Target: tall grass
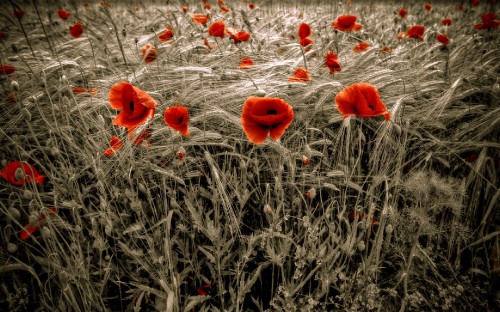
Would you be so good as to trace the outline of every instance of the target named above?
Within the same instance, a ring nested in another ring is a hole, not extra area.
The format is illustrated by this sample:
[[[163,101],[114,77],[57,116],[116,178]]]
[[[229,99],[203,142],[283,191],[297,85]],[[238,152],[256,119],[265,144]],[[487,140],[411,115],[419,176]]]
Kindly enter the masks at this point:
[[[499,120],[499,67],[498,30],[480,32],[472,29],[482,13],[493,8],[486,4],[461,12],[453,5],[436,3],[430,13],[425,12],[422,4],[404,3],[410,14],[405,21],[395,16],[402,4],[315,2],[308,5],[292,1],[257,2],[253,11],[243,2],[225,0],[231,11],[223,16],[212,2],[212,21],[223,18],[226,24],[253,31],[251,41],[236,46],[226,39],[213,41],[218,46],[210,51],[202,44],[207,32],[181,11],[182,2],[113,4],[111,9],[90,1],[88,8],[76,1],[64,8],[74,14],[66,22],[51,14],[60,7],[39,2],[18,4],[28,13],[21,19],[12,18],[11,8],[1,8],[2,29],[10,36],[1,42],[0,62],[17,67],[15,74],[0,76],[1,91],[5,94],[0,107],[1,167],[14,160],[27,161],[47,176],[45,185],[27,184],[21,187],[0,181],[0,270],[1,306],[11,311],[37,310],[114,311],[484,311],[499,308],[493,291],[498,284]],[[110,123],[117,113],[106,102],[110,86],[125,79],[148,93],[159,103],[151,128],[151,147],[132,145],[125,130]],[[246,139],[239,120],[244,99],[261,92],[286,100],[294,108],[295,119],[281,139],[254,146]],[[386,123],[381,117],[366,119],[351,117],[343,120],[334,105],[335,95],[344,87],[363,80],[377,87],[393,118]],[[166,126],[162,119],[166,108],[177,103],[189,107],[191,136],[184,138]],[[356,14],[365,28],[357,33],[337,33],[329,26],[338,14]],[[25,224],[34,222],[52,206],[58,209],[29,240],[20,240],[19,234]],[[313,49],[306,53],[293,38],[302,20],[313,28]],[[425,41],[397,40],[396,35],[415,23],[426,26]],[[338,49],[342,71],[332,76],[323,65],[326,51]],[[305,60],[313,80],[308,83],[289,83],[287,79]],[[125,140],[125,146],[112,158],[103,155],[113,134]],[[139,52],[147,42],[155,45],[159,54],[155,62],[144,64]],[[156,37],[169,23],[176,33],[172,44],[161,42]],[[86,28],[81,38],[73,39],[67,32],[76,19]],[[454,42],[445,49],[435,39],[436,33],[445,31]],[[245,73],[237,68],[242,56],[253,58],[255,65]],[[370,42],[371,50],[355,54],[351,48],[360,40]],[[72,93],[73,87],[98,88],[97,96]],[[201,2],[189,2],[189,12],[203,13]],[[453,25],[446,29],[439,23],[443,17],[452,17]],[[208,297],[196,290],[207,283]],[[390,54],[380,52],[385,45],[394,49]],[[186,154],[179,160],[178,150]]]

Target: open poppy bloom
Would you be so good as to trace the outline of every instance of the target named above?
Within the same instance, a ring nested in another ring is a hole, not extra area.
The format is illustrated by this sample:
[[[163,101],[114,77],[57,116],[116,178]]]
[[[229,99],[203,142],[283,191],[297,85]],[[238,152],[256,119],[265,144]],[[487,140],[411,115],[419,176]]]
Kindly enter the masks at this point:
[[[298,34],[300,39],[308,37],[312,34],[310,27],[307,23],[302,23],[299,25]]]
[[[436,39],[440,42],[445,46],[446,46],[450,43],[450,39],[448,38],[446,34],[438,34],[436,37]]]
[[[208,33],[210,36],[224,38],[225,32],[225,23],[221,20],[220,20],[211,24],[208,28]]]
[[[21,9],[17,9],[19,10],[14,10],[14,16],[20,19],[25,15],[25,11]]]
[[[199,14],[192,14],[191,16],[194,22],[200,25],[206,25],[210,17],[209,15]]]
[[[229,12],[229,9],[226,5],[222,5],[220,8],[220,12],[222,13],[226,13]]]
[[[149,63],[154,61],[156,58],[156,48],[152,45],[148,43],[148,44],[145,45],[142,50],[142,57],[145,63]]]
[[[383,115],[387,121],[392,117],[387,110],[387,108],[381,100],[377,89],[373,85],[363,82],[361,83],[356,83],[349,86],[340,91],[336,96],[335,101],[339,113],[344,114],[343,119],[353,115],[364,118]]]
[[[293,120],[294,116],[293,108],[285,101],[279,98],[259,97],[250,96],[244,103],[241,118],[242,127],[249,141],[255,144],[260,144],[264,142],[269,134],[272,140],[278,140],[284,133]]]
[[[288,81],[293,82],[307,82],[311,80],[311,76],[309,72],[304,68],[300,67],[295,70],[294,75],[293,77],[289,77],[288,80]]]
[[[205,4],[203,7],[203,9],[210,10],[211,9],[211,5],[209,4]]]
[[[187,6],[183,6],[182,9],[182,10],[185,14],[188,10],[188,7]]]
[[[76,21],[74,25],[70,27],[70,35],[74,37],[75,38],[80,38],[84,30],[84,29],[80,22],[78,21]]]
[[[255,7],[256,6],[252,3],[251,4],[250,2],[249,7],[252,11]]]
[[[407,14],[407,10],[405,8],[401,8],[399,11],[399,15],[403,18],[405,18]]]
[[[8,65],[1,64],[0,67],[0,75],[10,75],[16,71],[15,67]]]
[[[119,82],[111,87],[109,94],[108,101],[111,107],[116,110],[122,110],[114,120],[112,124],[132,129],[136,128],[148,122],[154,117],[155,109],[157,105],[156,101],[148,94],[144,91],[132,85],[128,82]]]
[[[174,35],[174,33],[171,27],[169,26],[167,26],[167,30],[166,31],[162,33],[157,36],[160,41],[163,42],[170,40]]]
[[[370,47],[369,43],[363,41],[356,45],[353,49],[353,51],[358,53],[364,51],[368,50],[369,46]]]
[[[20,238],[21,240],[25,240],[30,237],[45,223],[47,219],[46,215],[42,213],[37,223],[35,224],[26,224],[20,234]],[[51,215],[55,215],[56,213],[56,208],[49,208],[49,214]]]
[[[211,286],[210,284],[205,284],[197,288],[197,291],[198,295],[203,296],[208,296],[207,290],[208,291],[210,290]]]
[[[304,37],[306,38],[300,38],[299,40],[299,44],[304,47],[308,46],[313,44],[313,40],[308,37]],[[306,51],[310,50],[311,48],[310,46]]]
[[[498,28],[499,24],[500,26],[500,21],[496,19],[496,14],[493,12],[489,12],[481,16],[483,23],[476,24],[474,27],[479,30],[494,29]]]
[[[432,5],[430,3],[426,3],[424,7],[427,12],[430,12],[432,8]]]
[[[122,148],[124,143],[123,142],[122,140],[115,136],[111,136],[113,137],[110,140],[110,145],[111,147],[104,150],[104,152],[105,156],[110,157],[114,155],[116,153]]]
[[[248,41],[251,35],[250,33],[243,31],[236,32],[236,30],[232,27],[228,27],[230,28],[225,29],[225,33],[229,35],[233,40],[235,44],[237,44],[241,42],[245,42]]]
[[[164,121],[168,126],[177,131],[183,136],[188,136],[190,133],[188,128],[189,116],[188,109],[183,106],[178,105],[167,108],[164,114]]]
[[[337,54],[333,52],[327,52],[325,58],[325,65],[329,68],[330,74],[333,74],[335,72],[340,72],[341,70],[341,66],[339,62],[338,61],[338,54]]]
[[[96,88],[86,88],[76,87],[72,89],[72,92],[78,94],[88,94],[92,96],[94,96],[98,93],[98,89]]]
[[[450,26],[452,24],[452,20],[449,18],[446,18],[442,19],[442,24],[445,26]]]
[[[34,182],[40,185],[44,185],[43,184],[45,177],[38,172],[35,167],[23,161],[15,161],[8,163],[5,167],[0,170],[0,175],[11,184],[18,186],[21,186],[27,183]]]
[[[423,25],[417,25],[410,27],[406,32],[406,37],[411,38],[420,39],[418,40],[423,41],[424,27]]]
[[[336,21],[331,24],[332,27],[341,31],[348,32],[353,31],[357,31],[361,29],[362,29],[362,25],[358,23],[356,23],[357,17],[354,15],[343,15],[338,17]]]
[[[253,60],[250,59],[245,57],[240,60],[239,68],[242,70],[250,68],[254,64]]]
[[[72,14],[67,11],[63,9],[59,9],[57,12],[60,18],[64,20],[65,20]]]

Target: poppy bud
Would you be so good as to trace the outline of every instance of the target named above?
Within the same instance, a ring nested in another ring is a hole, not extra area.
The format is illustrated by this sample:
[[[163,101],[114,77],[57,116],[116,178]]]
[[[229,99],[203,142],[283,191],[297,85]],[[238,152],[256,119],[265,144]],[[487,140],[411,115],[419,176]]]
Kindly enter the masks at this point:
[[[14,177],[16,181],[23,181],[24,179],[24,173],[22,168],[17,168],[14,174]]]
[[[105,227],[104,231],[106,235],[110,236],[112,232],[112,226],[111,224],[107,224]]]
[[[33,197],[33,193],[29,190],[24,190],[23,193],[23,198],[27,200],[31,200]]]
[[[385,231],[387,235],[391,235],[393,232],[393,226],[390,224],[386,226]]]
[[[185,150],[182,146],[177,152],[177,156],[178,160],[183,160],[185,156],[186,151]]]
[[[105,122],[104,117],[100,114],[97,116],[98,122],[101,126],[105,126]]]
[[[395,133],[399,136],[401,135],[401,127],[397,124],[393,124],[393,129]]]
[[[107,261],[109,261],[111,259],[110,255],[105,255],[104,259]]]
[[[34,213],[30,214],[28,218],[28,222],[31,224],[35,224],[37,223],[39,218],[38,214]]]
[[[134,38],[134,41],[137,46],[138,43],[138,38]]]
[[[20,218],[20,211],[17,209],[13,207],[12,207],[8,209],[8,213],[12,218],[17,220],[18,219]]]
[[[304,166],[308,166],[310,164],[310,160],[307,156],[303,155],[302,157],[302,161]]]
[[[144,194],[148,193],[147,192],[147,190],[145,186],[141,183],[139,183],[138,186],[138,191]]]
[[[71,243],[70,245],[70,249],[74,251],[78,251],[78,245],[75,243]]]
[[[60,152],[58,148],[56,147],[52,147],[51,152],[52,156],[56,156],[60,155]]]
[[[17,250],[18,249],[16,244],[10,243],[7,246],[7,251],[10,253],[15,253]]]
[[[316,195],[316,191],[315,188],[311,188],[306,194],[309,199],[314,199]]]
[[[122,36],[125,37],[126,37],[127,33],[125,28],[123,28],[122,31]]]
[[[11,88],[16,91],[20,90],[19,89],[19,85],[17,81],[12,81],[11,84]]]
[[[270,214],[272,213],[272,209],[270,205],[269,204],[265,204],[263,209],[264,213],[269,215]]]
[[[261,89],[257,89],[255,92],[255,96],[259,97],[263,97],[267,95],[265,94],[267,94],[265,90]]]
[[[24,107],[21,111],[21,113],[23,117],[27,122],[31,121],[31,117],[32,117],[30,112],[25,108]]]
[[[82,232],[81,231],[81,227],[80,225],[76,225],[73,227],[73,231],[76,233]]]
[[[357,243],[357,247],[358,251],[362,252],[365,248],[366,246],[364,241],[360,241]]]
[[[51,230],[47,227],[43,227],[41,230],[41,234],[44,239],[47,239],[51,237],[52,235]]]

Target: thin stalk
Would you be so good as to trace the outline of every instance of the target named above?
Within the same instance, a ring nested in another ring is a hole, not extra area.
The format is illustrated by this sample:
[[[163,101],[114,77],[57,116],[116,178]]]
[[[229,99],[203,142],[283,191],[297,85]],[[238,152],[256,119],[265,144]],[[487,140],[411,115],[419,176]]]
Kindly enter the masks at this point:
[[[36,58],[36,56],[29,40],[26,32],[23,25],[20,17],[16,16],[17,19],[21,28],[23,34],[26,40],[29,47],[34,58]],[[16,10],[16,8],[12,0],[9,0],[9,1],[11,4],[14,11]]]
[[[50,49],[53,56],[56,57],[56,54],[55,54],[52,46],[49,39],[45,28],[42,21],[38,8],[36,4],[36,0],[33,0],[33,4],[34,6],[39,20],[46,39]]]

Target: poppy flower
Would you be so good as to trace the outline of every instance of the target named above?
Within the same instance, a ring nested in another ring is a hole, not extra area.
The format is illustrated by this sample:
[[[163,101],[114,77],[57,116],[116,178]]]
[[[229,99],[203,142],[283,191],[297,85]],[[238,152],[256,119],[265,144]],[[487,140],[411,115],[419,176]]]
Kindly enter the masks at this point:
[[[211,9],[211,5],[209,4],[205,4],[203,7],[204,9],[209,10]]]
[[[303,166],[308,166],[310,164],[310,160],[309,157],[308,157],[304,155],[302,155],[302,162]]]
[[[42,213],[37,223],[35,224],[26,224],[20,234],[20,238],[21,240],[25,240],[33,235],[45,222],[47,218],[47,216],[46,215]],[[50,215],[55,215],[56,213],[56,208],[48,208]]]
[[[483,23],[476,24],[474,27],[479,30],[494,29],[498,28],[499,24],[500,26],[500,21],[496,19],[496,14],[492,12],[487,12],[489,13],[484,14],[481,16]]]
[[[391,116],[383,102],[382,103],[378,90],[373,85],[363,82],[353,84],[345,88],[338,93],[335,98],[336,106],[340,114],[344,114],[343,119],[353,115],[364,118],[383,115],[387,121],[391,118]]]
[[[256,6],[252,3],[251,4],[250,2],[249,7],[252,11],[255,7]]]
[[[362,28],[362,24],[356,23],[357,17],[354,15],[343,15],[338,17],[336,21],[331,24],[332,27],[341,31],[347,32],[360,30]]]
[[[335,72],[340,72],[341,70],[341,66],[339,62],[338,61],[338,54],[337,54],[333,52],[327,52],[325,58],[325,65],[329,68],[330,74],[333,74]]]
[[[225,30],[225,33],[229,35],[233,40],[235,44],[237,44],[241,42],[245,42],[248,41],[251,35],[250,33],[243,31],[236,32],[234,28],[232,27],[230,27]]]
[[[299,25],[298,34],[300,39],[308,37],[312,34],[310,27],[307,23],[302,23]]]
[[[446,34],[438,34],[436,37],[436,39],[440,42],[445,46],[446,46],[450,43],[450,39],[448,38]]]
[[[423,25],[417,25],[410,27],[406,32],[406,37],[411,38],[420,39],[418,40],[423,41],[424,27]]]
[[[183,106],[178,105],[167,108],[164,114],[164,121],[168,126],[177,131],[183,136],[188,136],[190,133],[188,127],[189,116],[188,109]]]
[[[206,25],[210,17],[209,15],[199,14],[192,14],[191,16],[194,22],[200,25]]]
[[[225,32],[225,23],[221,20],[220,20],[211,24],[208,28],[208,33],[210,36],[224,38]]]
[[[276,140],[280,138],[293,120],[294,116],[293,108],[285,101],[279,98],[259,97],[250,96],[244,103],[241,118],[242,127],[249,141],[255,144],[260,144],[264,142],[269,134],[272,140]]]
[[[301,46],[306,47],[313,44],[314,43],[313,40],[308,37],[304,38],[299,39],[299,43]],[[312,48],[310,47],[305,51],[308,51]]]
[[[146,142],[146,145],[148,149],[149,149],[151,145],[150,141],[151,135],[151,130],[149,129],[142,130],[140,131],[136,131],[136,129],[129,129],[128,132],[129,139],[131,140],[133,145],[137,145],[139,146]]]
[[[369,46],[370,47],[369,43],[363,41],[356,45],[353,49],[353,51],[358,53],[364,51],[368,50]]]
[[[380,50],[385,53],[390,53],[392,52],[392,48],[385,46],[383,46],[385,47]]]
[[[203,286],[197,288],[197,291],[198,295],[203,296],[208,296],[208,293],[206,291],[210,290],[211,286],[210,284],[206,284],[202,285]]]
[[[78,21],[76,21],[74,25],[70,27],[70,35],[74,37],[75,38],[80,38],[84,30],[84,29],[80,22]]]
[[[470,2],[472,7],[475,7],[479,5],[480,4],[480,0],[471,0]]]
[[[134,86],[128,82],[119,82],[111,87],[109,92],[108,101],[111,107],[116,110],[122,110],[114,120],[112,124],[128,128],[135,128],[147,122],[154,117],[155,109],[157,105],[156,101],[148,94],[144,91]]]
[[[25,15],[25,11],[21,9],[17,9],[19,10],[14,10],[14,16],[20,19]]]
[[[40,185],[44,185],[43,184],[45,176],[40,174],[35,167],[23,161],[15,161],[8,163],[5,167],[0,170],[0,175],[11,184],[18,186],[22,186],[26,183],[35,182]]]
[[[407,14],[407,10],[405,8],[401,8],[399,11],[399,15],[403,18],[405,18]]]
[[[218,4],[221,5],[223,5],[224,4],[223,0],[218,0]]]
[[[95,96],[98,92],[98,89],[96,88],[86,88],[76,87],[72,89],[72,92],[75,93],[79,94],[83,93],[87,93],[91,95],[91,96]]]
[[[229,12],[229,8],[227,6],[223,5],[220,7],[220,12],[223,13],[225,13]]]
[[[293,82],[307,82],[311,80],[311,76],[309,72],[304,68],[300,67],[295,70],[294,75],[293,77],[289,77],[288,80],[288,81]]]
[[[168,27],[166,31],[162,33],[157,36],[160,41],[162,42],[169,41],[174,35],[174,33],[172,29]]]
[[[464,10],[464,6],[462,5],[458,5],[457,9],[460,11]]]
[[[239,68],[242,70],[250,68],[254,64],[253,60],[250,59],[245,57],[240,60]]]
[[[445,26],[450,26],[452,24],[452,20],[449,18],[443,18],[442,20],[442,24]]]
[[[72,14],[70,13],[69,12],[64,10],[65,9],[59,9],[57,12],[60,18],[64,20],[65,20]]]
[[[0,75],[10,75],[16,71],[15,67],[8,65],[1,64],[0,69]]]
[[[153,62],[156,58],[156,48],[152,45],[148,43],[143,48],[141,53],[142,55],[142,57],[145,63],[148,63]]]
[[[105,156],[110,157],[114,155],[116,153],[122,148],[124,143],[123,142],[122,140],[115,136],[112,136],[110,140],[110,145],[111,147],[104,150],[104,152]]]
[[[186,152],[184,148],[182,147],[180,147],[178,151],[177,149],[176,155],[177,153],[177,159],[180,161],[182,161],[184,158],[186,154]]]
[[[405,36],[405,32],[401,32],[397,35],[397,39],[399,40],[402,40]]]
[[[182,6],[182,8],[181,8],[184,13],[186,13],[188,11],[188,7],[186,6]]]
[[[356,211],[356,209],[354,209],[349,213],[348,217],[351,222],[355,220],[356,218],[359,220],[361,220],[363,218],[367,219],[368,215],[365,211],[363,214],[363,216],[360,211]],[[378,224],[378,221],[374,218],[372,218],[371,222],[372,226],[374,224]]]
[[[427,12],[430,12],[432,8],[432,5],[430,3],[426,3],[424,7]]]

